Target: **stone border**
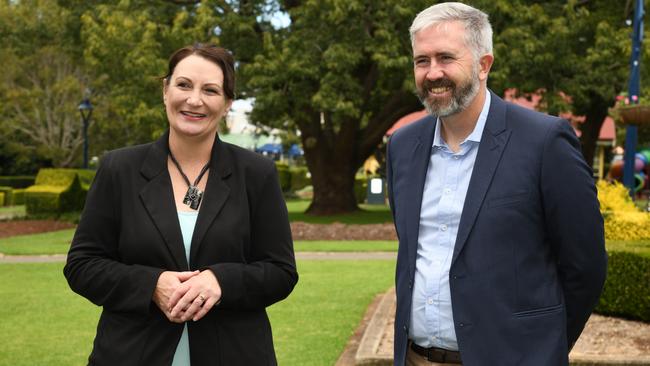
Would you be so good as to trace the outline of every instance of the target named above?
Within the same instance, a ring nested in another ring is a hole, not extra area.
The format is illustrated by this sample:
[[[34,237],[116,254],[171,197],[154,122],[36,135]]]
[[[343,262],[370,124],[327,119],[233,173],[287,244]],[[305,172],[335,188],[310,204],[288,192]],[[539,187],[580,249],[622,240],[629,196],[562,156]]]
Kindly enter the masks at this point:
[[[379,305],[376,309],[364,333],[355,355],[356,365],[389,366],[393,365],[393,358],[384,354],[378,354],[378,349],[387,325],[394,315],[391,311],[393,305],[395,301],[395,288],[393,287],[383,294]],[[650,366],[650,355],[645,356],[607,355],[591,355],[575,353],[570,353],[570,364],[577,366]]]
[[[393,364],[393,358],[378,354],[379,347],[386,328],[392,316],[395,316],[390,311],[395,300],[395,288],[393,287],[384,294],[371,319],[364,333],[360,343],[355,357],[356,365],[367,365],[380,366]]]

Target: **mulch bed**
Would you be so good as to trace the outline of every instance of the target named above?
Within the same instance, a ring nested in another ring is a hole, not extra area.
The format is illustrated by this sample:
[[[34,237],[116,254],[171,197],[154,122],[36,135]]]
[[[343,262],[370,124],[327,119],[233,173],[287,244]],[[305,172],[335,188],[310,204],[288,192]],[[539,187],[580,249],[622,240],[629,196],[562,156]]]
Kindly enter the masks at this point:
[[[291,227],[294,240],[397,240],[393,223],[379,224],[357,225],[348,225],[339,223],[327,224],[312,224],[301,222],[292,222]],[[18,235],[25,235],[66,229],[75,227],[73,223],[51,220],[16,220],[12,221],[4,221],[0,222],[0,238]]]
[[[301,222],[292,222],[291,225],[293,240],[397,240],[393,223],[377,224],[355,225],[349,225],[340,223],[326,224],[312,224]]]
[[[8,237],[18,235],[25,235],[61,230],[75,227],[75,224],[68,222],[52,220],[15,220],[11,221],[4,221],[0,222],[0,238]]]

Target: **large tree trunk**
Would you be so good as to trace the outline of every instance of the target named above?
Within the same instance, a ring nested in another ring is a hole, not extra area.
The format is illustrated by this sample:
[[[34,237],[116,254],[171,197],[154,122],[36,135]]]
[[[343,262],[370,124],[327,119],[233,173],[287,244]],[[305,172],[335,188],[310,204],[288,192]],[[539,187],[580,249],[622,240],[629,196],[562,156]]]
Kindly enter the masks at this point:
[[[315,215],[331,215],[355,211],[358,210],[357,202],[354,192],[354,180],[355,174],[349,172],[349,162],[333,162],[319,162],[318,164],[310,166],[311,177],[314,190],[314,194],[312,202],[307,211],[307,213]]]
[[[322,113],[310,111],[310,120],[299,124],[305,157],[311,175],[314,197],[306,213],[313,215],[329,215],[352,212],[358,210],[354,186],[356,172],[382,141],[385,132],[401,117],[409,113],[422,109],[420,102],[411,92],[398,91],[386,99],[381,109],[370,118],[365,127],[361,127],[361,121],[357,119],[349,119],[337,124],[333,122],[331,113]]]
[[[310,205],[306,212],[313,215],[331,215],[356,211],[358,207],[354,193],[354,182],[356,170],[359,164],[357,160],[357,146],[355,142],[358,132],[358,124],[353,122],[343,125],[336,133],[332,126],[329,115],[325,114],[319,117],[318,128],[306,129],[302,136],[305,157],[311,176],[314,196]]]
[[[589,109],[585,114],[586,118],[580,129],[582,133],[581,136],[582,152],[586,162],[593,167],[595,153],[599,136],[600,130],[604,121],[608,114],[606,104],[592,104]]]

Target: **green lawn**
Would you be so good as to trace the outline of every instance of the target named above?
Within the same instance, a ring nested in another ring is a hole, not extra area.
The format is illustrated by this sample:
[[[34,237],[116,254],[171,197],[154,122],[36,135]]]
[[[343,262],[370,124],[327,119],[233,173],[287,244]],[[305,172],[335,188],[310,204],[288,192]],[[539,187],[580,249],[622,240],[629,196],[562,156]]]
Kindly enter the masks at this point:
[[[294,244],[294,250],[297,252],[305,252],[309,251],[316,252],[370,252],[374,251],[391,252],[397,251],[397,241],[386,241],[359,240],[355,241],[296,241]]]
[[[52,254],[63,254],[67,253],[72,238],[74,233],[74,229],[67,229],[59,231],[37,234],[10,237],[0,239],[0,253],[8,255],[29,255]],[[397,241],[297,241],[294,243],[295,251],[357,252],[376,251],[397,251]]]
[[[607,241],[606,246],[608,250],[621,251],[632,252],[640,254],[646,257],[650,258],[650,240],[624,241]]]
[[[329,216],[311,216],[304,213],[310,204],[310,200],[287,200],[286,202],[290,221],[300,221],[309,223],[324,224],[338,222],[346,224],[367,224],[388,223],[392,222],[392,215],[389,207],[385,205],[371,205],[363,204],[359,205],[360,210],[353,213]]]
[[[0,239],[0,252],[9,255],[27,255],[50,254],[62,254],[67,253],[74,233],[74,229],[68,229],[64,230],[37,234],[16,236]]]
[[[300,280],[295,290],[288,299],[269,308],[279,365],[285,366],[318,365],[333,365],[348,339],[358,324],[367,306],[375,295],[384,291],[392,285],[394,273],[394,261],[298,261]],[[3,330],[0,335],[0,366],[41,365],[85,365],[92,343],[100,309],[69,290],[62,273],[62,263],[40,264],[0,264],[0,317]]]
[[[23,205],[19,205],[21,206],[0,206],[0,219],[4,219],[6,218],[10,219],[16,217],[22,217],[26,215],[25,206]]]

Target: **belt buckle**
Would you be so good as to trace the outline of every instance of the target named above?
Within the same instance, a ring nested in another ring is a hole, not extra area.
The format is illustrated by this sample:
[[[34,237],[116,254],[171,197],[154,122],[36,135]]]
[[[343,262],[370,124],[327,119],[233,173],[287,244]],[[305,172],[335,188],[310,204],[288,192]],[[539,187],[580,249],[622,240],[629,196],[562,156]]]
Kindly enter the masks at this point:
[[[427,359],[429,362],[433,362],[446,363],[447,359],[447,352],[444,350],[436,348],[430,348],[427,353]]]

